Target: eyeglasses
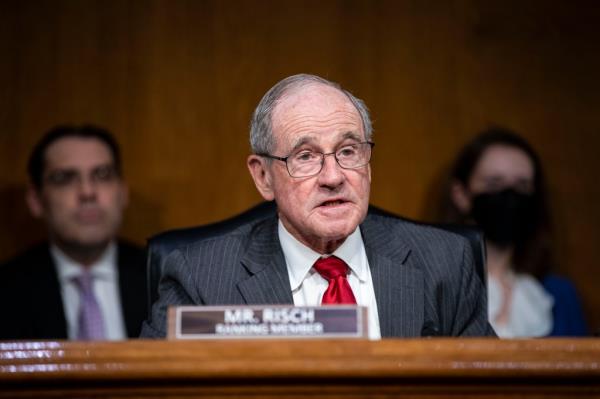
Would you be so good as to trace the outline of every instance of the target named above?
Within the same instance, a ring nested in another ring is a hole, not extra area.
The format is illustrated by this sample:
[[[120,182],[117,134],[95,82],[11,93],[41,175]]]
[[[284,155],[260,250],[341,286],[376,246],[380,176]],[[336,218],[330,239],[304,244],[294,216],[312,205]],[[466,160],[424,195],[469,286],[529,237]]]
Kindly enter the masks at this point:
[[[46,176],[45,180],[47,184],[56,188],[67,188],[76,186],[77,184],[81,184],[86,177],[79,171],[74,169],[58,169],[53,171],[52,171]],[[89,175],[89,180],[94,183],[111,183],[117,180],[119,176],[119,172],[114,165],[104,165],[94,168]]]
[[[344,169],[356,169],[366,165],[370,162],[372,148],[375,144],[372,142],[362,142],[342,146],[334,152],[328,153],[323,153],[314,151],[307,149],[301,149],[285,157],[279,157],[269,154],[263,153],[257,155],[285,162],[290,177],[299,178],[315,176],[320,173],[324,164],[325,156],[333,155],[339,166]]]

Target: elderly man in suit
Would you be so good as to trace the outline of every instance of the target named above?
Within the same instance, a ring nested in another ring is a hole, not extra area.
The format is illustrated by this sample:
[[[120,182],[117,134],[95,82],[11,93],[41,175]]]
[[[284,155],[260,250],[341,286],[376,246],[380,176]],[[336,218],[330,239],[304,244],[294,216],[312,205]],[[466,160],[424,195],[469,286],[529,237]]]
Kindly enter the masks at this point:
[[[266,93],[253,114],[250,137],[253,153],[246,162],[258,190],[265,199],[277,201],[278,216],[245,225],[229,233],[203,239],[175,250],[166,258],[159,300],[154,305],[151,321],[143,325],[142,337],[165,337],[166,311],[169,305],[289,304],[304,305],[355,303],[368,307],[369,337],[415,337],[424,335],[467,336],[494,335],[487,319],[483,284],[476,276],[468,243],[456,235],[382,215],[367,215],[371,178],[372,129],[368,111],[363,102],[334,83],[313,75],[295,75],[282,80]]]
[[[139,336],[142,322],[146,315],[145,255],[142,249],[115,239],[128,198],[127,187],[121,176],[121,161],[117,143],[108,131],[94,126],[60,126],[48,132],[38,143],[32,152],[28,166],[31,182],[26,199],[32,214],[46,223],[50,241],[33,247],[0,267],[2,286],[0,293],[0,312],[2,319],[0,327],[0,339],[45,339],[116,340]]]

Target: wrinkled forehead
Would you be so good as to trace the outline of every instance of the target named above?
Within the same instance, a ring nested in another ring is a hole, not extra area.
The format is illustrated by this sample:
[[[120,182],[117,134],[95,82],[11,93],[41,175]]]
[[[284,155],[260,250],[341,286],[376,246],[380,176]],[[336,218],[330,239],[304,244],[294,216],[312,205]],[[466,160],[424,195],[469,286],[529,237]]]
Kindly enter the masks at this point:
[[[337,88],[317,83],[313,83],[291,89],[278,100],[272,114],[272,127],[275,135],[284,133],[292,128],[313,127],[342,126],[355,131],[364,137],[362,122],[359,112],[347,96]]]
[[[52,169],[61,169],[86,170],[100,166],[114,164],[115,161],[109,146],[100,140],[95,138],[79,137],[63,137],[49,145],[44,154],[44,173]]]

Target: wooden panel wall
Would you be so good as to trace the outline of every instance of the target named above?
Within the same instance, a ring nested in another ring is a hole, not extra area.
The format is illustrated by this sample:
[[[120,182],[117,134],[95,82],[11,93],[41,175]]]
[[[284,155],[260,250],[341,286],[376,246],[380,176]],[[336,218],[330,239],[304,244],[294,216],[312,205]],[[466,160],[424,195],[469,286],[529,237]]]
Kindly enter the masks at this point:
[[[479,130],[494,122],[520,130],[538,149],[547,168],[557,222],[560,271],[576,280],[594,328],[600,328],[600,303],[598,269],[600,233],[600,191],[597,184],[600,113],[599,8],[595,1],[509,1],[458,0],[442,2],[329,0],[325,1],[78,0],[4,0],[0,5],[0,258],[5,258],[43,236],[43,229],[31,220],[21,199],[26,182],[25,165],[32,144],[51,126],[65,122],[95,122],[115,131],[122,145],[132,197],[123,234],[139,242],[159,230],[214,221],[244,209],[259,200],[245,166],[249,115],[264,92],[281,77],[300,72],[316,73],[339,82],[364,99],[371,108],[376,128],[372,203],[415,218],[428,218],[438,178],[463,143]]]

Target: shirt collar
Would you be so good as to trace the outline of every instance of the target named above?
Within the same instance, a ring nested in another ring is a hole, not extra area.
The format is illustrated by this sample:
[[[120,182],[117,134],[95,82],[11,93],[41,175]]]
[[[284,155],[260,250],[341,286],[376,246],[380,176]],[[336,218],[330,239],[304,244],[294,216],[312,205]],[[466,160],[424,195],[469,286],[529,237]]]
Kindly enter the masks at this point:
[[[114,278],[117,272],[116,270],[117,250],[116,243],[111,242],[99,259],[87,268],[71,258],[54,244],[50,244],[50,252],[57,269],[59,280],[63,283],[71,281],[73,278],[81,275],[85,269],[89,270],[93,277],[104,280],[109,280]]]
[[[286,262],[292,291],[296,290],[302,283],[309,274],[314,264],[322,255],[314,251],[297,240],[292,234],[288,232],[280,219],[278,225],[278,230],[279,238]],[[324,256],[334,255],[347,263],[351,271],[358,277],[361,282],[367,281],[367,272],[364,245],[359,227],[357,227],[353,233],[332,253]]]

